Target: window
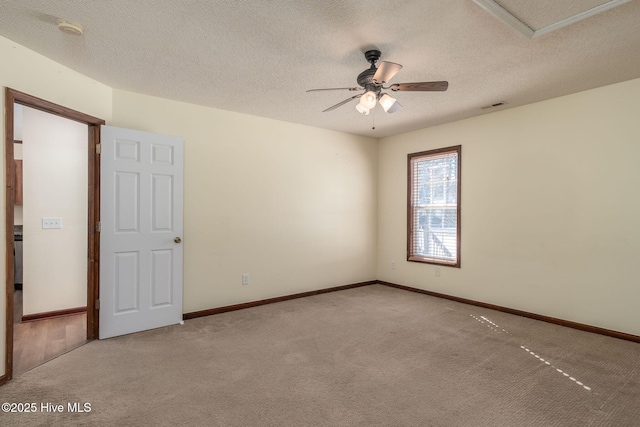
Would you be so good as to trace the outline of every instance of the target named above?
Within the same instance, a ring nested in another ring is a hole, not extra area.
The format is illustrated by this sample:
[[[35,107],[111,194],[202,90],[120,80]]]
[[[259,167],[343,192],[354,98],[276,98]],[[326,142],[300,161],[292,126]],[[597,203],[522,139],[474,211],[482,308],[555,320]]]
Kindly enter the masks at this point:
[[[460,168],[461,146],[408,154],[408,241],[407,260],[421,262],[460,267]]]

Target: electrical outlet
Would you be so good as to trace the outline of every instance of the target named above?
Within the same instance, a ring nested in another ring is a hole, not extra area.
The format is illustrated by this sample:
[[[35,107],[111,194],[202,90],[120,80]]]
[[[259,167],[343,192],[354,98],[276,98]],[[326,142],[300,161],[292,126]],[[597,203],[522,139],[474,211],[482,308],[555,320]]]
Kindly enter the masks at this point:
[[[391,262],[391,267],[392,269],[396,269],[396,261],[394,260],[392,261]]]
[[[248,285],[249,283],[249,274],[243,274],[242,277],[242,284],[244,285]]]
[[[42,217],[42,228],[45,229],[61,229],[62,227],[62,218],[58,217]]]
[[[435,275],[436,277],[440,277],[440,267],[435,267]]]

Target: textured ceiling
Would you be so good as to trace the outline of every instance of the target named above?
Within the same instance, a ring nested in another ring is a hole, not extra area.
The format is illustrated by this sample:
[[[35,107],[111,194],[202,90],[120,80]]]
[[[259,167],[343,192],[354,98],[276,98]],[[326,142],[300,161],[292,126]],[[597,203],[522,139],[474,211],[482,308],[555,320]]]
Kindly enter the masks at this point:
[[[110,0],[106,1],[52,0],[0,0],[0,35],[112,87],[212,107],[345,132],[376,137],[384,137],[640,77],[640,1],[635,0],[566,27],[530,40],[470,0],[362,1],[328,0],[323,1],[189,0]],[[312,88],[356,86],[356,76],[369,66],[362,53],[372,47],[382,50],[382,59],[404,65],[390,83],[449,80],[448,92],[405,92],[393,94],[405,108],[395,114],[386,114],[378,105],[368,117],[355,111],[355,101],[328,113],[322,110],[355,94],[347,91],[305,93]],[[542,27],[607,2],[602,0],[497,0],[499,4],[533,28]],[[79,22],[86,28],[82,37],[64,34],[55,27],[57,17]],[[504,100],[507,105],[492,109],[480,108]]]

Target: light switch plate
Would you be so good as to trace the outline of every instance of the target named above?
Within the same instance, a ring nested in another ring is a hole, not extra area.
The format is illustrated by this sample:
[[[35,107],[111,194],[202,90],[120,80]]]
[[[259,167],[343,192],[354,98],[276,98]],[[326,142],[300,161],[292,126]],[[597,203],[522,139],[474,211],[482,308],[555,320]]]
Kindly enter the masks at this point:
[[[42,217],[42,228],[45,229],[61,229],[62,227],[62,218],[60,217]]]

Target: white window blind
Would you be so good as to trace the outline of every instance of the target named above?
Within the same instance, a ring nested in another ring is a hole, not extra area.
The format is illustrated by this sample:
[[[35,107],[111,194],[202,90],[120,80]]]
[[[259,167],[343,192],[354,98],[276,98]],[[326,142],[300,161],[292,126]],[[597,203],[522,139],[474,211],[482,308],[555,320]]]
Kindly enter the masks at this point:
[[[443,149],[411,154],[409,156],[409,195],[408,206],[409,210],[408,239],[408,260],[459,266],[459,222],[460,214],[459,207],[460,193],[459,169],[460,159],[460,146]]]

